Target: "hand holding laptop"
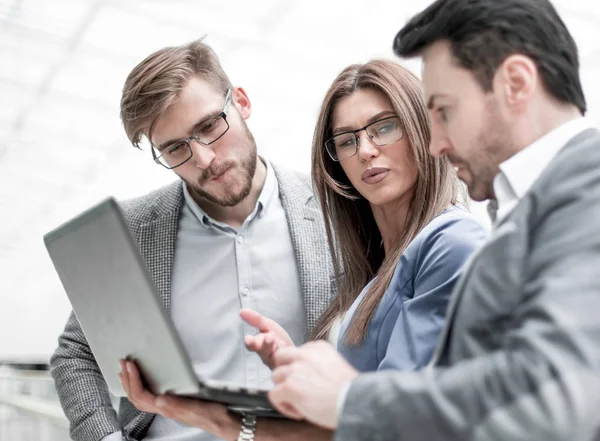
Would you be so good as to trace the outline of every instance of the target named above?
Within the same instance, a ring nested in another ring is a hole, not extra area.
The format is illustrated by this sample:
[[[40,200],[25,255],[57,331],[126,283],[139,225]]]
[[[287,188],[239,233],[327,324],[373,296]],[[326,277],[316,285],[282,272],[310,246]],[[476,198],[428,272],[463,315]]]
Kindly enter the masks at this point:
[[[176,420],[193,427],[197,427],[213,434],[222,439],[236,439],[240,430],[241,420],[240,416],[228,411],[227,406],[219,403],[172,395],[156,395],[151,392],[143,385],[139,371],[135,363],[131,361],[120,360],[121,370],[119,377],[128,398],[135,407],[142,411],[161,415],[167,418]]]

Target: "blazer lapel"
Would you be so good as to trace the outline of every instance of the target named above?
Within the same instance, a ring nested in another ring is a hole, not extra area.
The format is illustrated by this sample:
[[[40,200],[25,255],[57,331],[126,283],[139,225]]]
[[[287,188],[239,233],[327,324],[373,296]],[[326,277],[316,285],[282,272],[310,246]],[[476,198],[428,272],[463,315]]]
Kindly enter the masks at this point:
[[[277,178],[280,191],[280,197],[287,219],[296,259],[299,273],[308,326],[311,330],[316,324],[318,319],[329,303],[334,294],[333,275],[333,268],[327,244],[321,213],[310,187],[294,174],[273,166]]]
[[[182,182],[178,186],[173,186],[158,199],[153,207],[155,215],[153,219],[139,226],[136,238],[138,242],[143,259],[154,282],[166,310],[170,311],[171,289],[171,281],[179,217],[181,205],[183,201]]]
[[[161,217],[153,222],[140,226],[140,240],[143,258],[153,279],[166,310],[170,311],[171,287],[171,279],[175,248],[175,242],[177,231],[178,213],[173,213],[169,215]]]
[[[462,275],[457,282],[454,288],[448,304],[445,321],[445,324],[437,343],[436,348],[429,364],[430,367],[438,363],[444,352],[447,346],[447,341],[450,335],[452,329],[452,325],[461,299],[465,290],[465,286],[468,282],[475,263],[479,255],[486,245],[487,241],[475,251],[464,266]]]

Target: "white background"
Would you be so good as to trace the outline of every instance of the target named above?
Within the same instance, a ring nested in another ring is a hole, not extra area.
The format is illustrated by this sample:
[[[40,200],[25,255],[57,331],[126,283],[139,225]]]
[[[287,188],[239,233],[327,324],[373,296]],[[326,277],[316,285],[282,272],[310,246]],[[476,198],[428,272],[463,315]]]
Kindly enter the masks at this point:
[[[425,7],[428,0],[319,0],[221,0],[203,1],[15,0],[0,3],[0,360],[47,362],[71,309],[43,246],[42,237],[45,232],[108,195],[124,198],[142,194],[174,179],[174,175],[151,162],[149,151],[138,151],[129,145],[117,116],[121,89],[127,73],[148,54],[164,46],[178,44],[206,35],[206,41],[217,51],[234,84],[245,87],[253,103],[253,115],[249,121],[261,154],[286,167],[308,172],[312,133],[319,105],[329,84],[344,66],[376,57],[392,57],[392,39],[408,18]],[[584,85],[592,118],[598,122],[598,80],[600,72],[600,3],[590,0],[562,0],[554,2],[579,44]],[[417,75],[421,67],[417,60],[403,63]],[[474,206],[475,213],[483,218],[482,205]]]

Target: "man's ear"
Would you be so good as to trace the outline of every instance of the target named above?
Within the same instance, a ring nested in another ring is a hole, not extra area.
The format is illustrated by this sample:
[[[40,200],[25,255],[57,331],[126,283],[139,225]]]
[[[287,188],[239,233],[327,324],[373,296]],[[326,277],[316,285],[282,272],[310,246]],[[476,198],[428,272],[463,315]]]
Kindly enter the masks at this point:
[[[519,113],[527,108],[534,96],[538,86],[539,76],[536,65],[529,57],[517,53],[506,58],[497,70],[496,75],[494,88],[498,87],[498,91],[502,100],[508,108]]]
[[[245,91],[242,87],[235,87],[232,92],[232,101],[235,106],[244,120],[248,119],[252,112],[251,103]]]

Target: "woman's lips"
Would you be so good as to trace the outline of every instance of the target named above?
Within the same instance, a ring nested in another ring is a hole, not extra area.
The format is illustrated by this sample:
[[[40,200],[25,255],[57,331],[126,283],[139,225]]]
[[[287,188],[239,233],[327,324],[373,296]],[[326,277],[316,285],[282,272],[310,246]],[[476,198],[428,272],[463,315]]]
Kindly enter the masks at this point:
[[[364,183],[371,184],[375,184],[381,181],[388,175],[390,170],[386,168],[380,167],[372,167],[364,172],[362,175],[362,179]]]

